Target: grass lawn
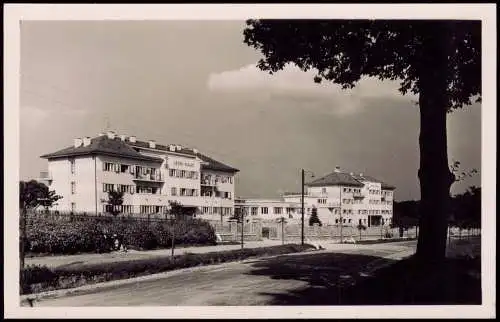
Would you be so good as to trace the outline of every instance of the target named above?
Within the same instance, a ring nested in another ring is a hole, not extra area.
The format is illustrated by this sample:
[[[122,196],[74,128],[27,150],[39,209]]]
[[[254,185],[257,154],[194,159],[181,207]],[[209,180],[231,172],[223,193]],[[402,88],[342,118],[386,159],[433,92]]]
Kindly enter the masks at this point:
[[[177,269],[243,260],[251,258],[302,252],[315,249],[312,245],[289,244],[276,246],[244,249],[194,254],[189,253],[172,257],[168,256],[104,263],[79,264],[66,267],[60,267],[51,269],[44,266],[27,267],[22,271],[21,294],[28,294],[60,289],[72,288],[90,284],[114,280],[124,279],[158,273]]]

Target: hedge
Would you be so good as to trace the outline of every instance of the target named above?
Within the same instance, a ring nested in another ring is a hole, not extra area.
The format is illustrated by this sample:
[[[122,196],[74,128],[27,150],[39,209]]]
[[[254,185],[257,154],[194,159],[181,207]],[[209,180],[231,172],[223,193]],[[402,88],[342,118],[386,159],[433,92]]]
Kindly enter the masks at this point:
[[[72,254],[90,252],[105,252],[109,251],[104,235],[111,236],[115,234],[123,238],[124,243],[128,248],[144,250],[171,247],[172,243],[172,230],[175,229],[175,246],[208,245],[216,245],[215,229],[207,222],[199,219],[188,219],[176,221],[173,228],[171,223],[165,221],[149,223],[145,221],[115,218],[115,220],[91,218],[79,221],[57,220],[41,217],[34,217],[29,220],[26,228],[27,240],[25,244],[25,252],[37,254]]]
[[[90,264],[83,264],[76,267],[62,267],[50,269],[45,266],[29,266],[21,271],[21,294],[29,294],[58,289],[70,288],[107,281],[130,278],[184,268],[242,260],[258,256],[267,256],[301,252],[315,248],[311,245],[288,244],[284,245],[256,248],[194,254],[190,253],[171,257],[156,257],[152,258],[108,263]]]

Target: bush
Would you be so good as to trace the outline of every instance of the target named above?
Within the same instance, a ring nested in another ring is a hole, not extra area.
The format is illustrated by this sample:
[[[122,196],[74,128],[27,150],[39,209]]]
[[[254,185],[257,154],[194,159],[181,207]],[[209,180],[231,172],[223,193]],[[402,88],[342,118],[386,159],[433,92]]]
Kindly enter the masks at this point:
[[[21,294],[32,293],[32,287],[38,284],[42,284],[46,286],[53,286],[57,284],[58,274],[53,271],[45,266],[34,265],[25,267],[20,273],[21,289]]]
[[[65,218],[57,220],[40,216],[30,219],[26,228],[27,234],[27,240],[25,246],[27,252],[43,254],[74,254],[82,252],[105,252],[110,251],[110,238],[114,233],[119,237],[127,247],[135,249],[143,249],[148,250],[160,247],[170,247],[172,242],[172,229],[175,229],[175,242],[176,246],[189,245],[216,245],[216,239],[215,230],[208,222],[198,219],[177,220],[173,225],[167,222],[153,222],[149,223],[145,221],[126,219],[92,218],[76,221],[70,221]],[[105,240],[104,235],[109,237]]]

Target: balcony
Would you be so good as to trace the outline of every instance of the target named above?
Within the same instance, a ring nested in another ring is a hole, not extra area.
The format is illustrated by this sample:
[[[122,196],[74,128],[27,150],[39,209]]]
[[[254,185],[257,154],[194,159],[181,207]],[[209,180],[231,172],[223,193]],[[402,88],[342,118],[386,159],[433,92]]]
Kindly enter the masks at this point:
[[[360,199],[365,198],[365,196],[360,192],[353,192],[352,195],[353,193],[353,198]]]
[[[164,182],[164,180],[161,174],[140,174],[136,173],[133,177],[133,180],[137,181],[154,182]]]
[[[202,179],[201,182],[201,186],[212,187],[220,187],[221,183],[221,181],[215,180]]]

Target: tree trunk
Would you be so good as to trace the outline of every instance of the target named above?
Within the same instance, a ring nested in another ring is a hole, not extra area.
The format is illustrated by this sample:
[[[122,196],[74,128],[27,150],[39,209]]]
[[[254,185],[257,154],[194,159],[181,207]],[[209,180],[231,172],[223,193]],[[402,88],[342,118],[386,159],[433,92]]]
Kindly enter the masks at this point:
[[[438,264],[443,261],[445,257],[449,200],[450,202],[450,188],[454,178],[449,168],[447,150],[447,112],[449,100],[447,94],[447,47],[448,39],[445,24],[439,23],[426,25],[423,41],[419,71],[419,84],[420,94],[419,98],[420,116],[420,135],[419,139],[420,153],[420,167],[418,173],[421,195],[420,220],[419,224],[420,230],[416,254],[419,261],[426,264]]]

